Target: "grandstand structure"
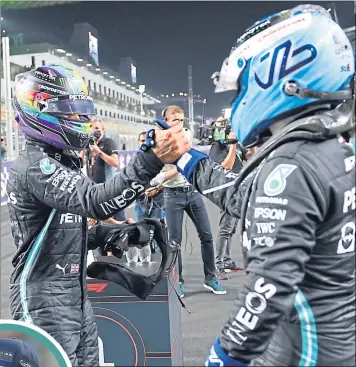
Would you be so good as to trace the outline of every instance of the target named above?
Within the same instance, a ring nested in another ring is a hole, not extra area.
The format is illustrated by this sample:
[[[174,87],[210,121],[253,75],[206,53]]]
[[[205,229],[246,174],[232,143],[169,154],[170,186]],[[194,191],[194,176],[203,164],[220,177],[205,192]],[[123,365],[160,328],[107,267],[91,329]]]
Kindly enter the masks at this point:
[[[160,102],[147,93],[142,94],[143,110],[141,108],[141,96],[138,86],[131,85],[121,80],[118,74],[103,66],[98,68],[88,62],[83,55],[78,55],[74,54],[50,44],[35,44],[33,45],[25,45],[18,47],[12,47],[10,57],[10,80],[12,91],[14,87],[15,76],[36,67],[46,64],[60,64],[70,68],[79,70],[85,80],[96,107],[96,119],[100,119],[104,124],[107,135],[115,140],[121,149],[124,145],[128,150],[136,148],[137,134],[152,128],[153,121],[156,116],[155,112],[152,108],[155,103]],[[5,81],[1,69],[1,130],[5,131],[5,121],[6,117],[5,102],[3,95],[5,88]],[[20,146],[24,137],[19,132]],[[13,128],[17,130],[17,125],[13,122]]]

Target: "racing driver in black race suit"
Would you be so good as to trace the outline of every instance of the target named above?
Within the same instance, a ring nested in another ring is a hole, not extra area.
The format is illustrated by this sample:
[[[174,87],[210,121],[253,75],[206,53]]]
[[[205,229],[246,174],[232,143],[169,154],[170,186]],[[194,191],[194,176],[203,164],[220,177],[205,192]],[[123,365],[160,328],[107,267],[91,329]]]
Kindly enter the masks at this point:
[[[175,160],[190,147],[181,127],[174,127],[168,132],[156,131],[154,151],[136,155],[124,169],[111,180],[103,184],[96,184],[81,174],[79,157],[73,151],[82,149],[87,146],[91,130],[90,115],[94,115],[94,106],[83,79],[76,71],[57,65],[47,65],[17,76],[14,103],[16,119],[27,138],[26,147],[13,163],[7,186],[9,213],[12,233],[17,249],[13,261],[14,270],[11,278],[10,303],[13,319],[32,323],[42,328],[56,339],[68,355],[73,367],[90,367],[99,366],[98,336],[94,315],[87,296],[86,273],[87,243],[87,217],[104,220],[126,207],[149,186],[149,181],[160,172],[164,164]]]
[[[247,276],[238,293],[232,312],[219,337],[215,341],[204,365],[213,366],[355,366],[355,157],[351,147],[341,141],[340,135],[348,141],[354,128],[354,87],[355,59],[349,39],[338,24],[333,21],[326,10],[319,6],[302,5],[292,9],[267,17],[253,25],[239,38],[215,79],[216,92],[235,90],[237,94],[232,104],[231,124],[238,140],[247,147],[259,146],[257,152],[243,167],[238,176],[213,163],[203,153],[191,150],[177,162],[177,167],[198,190],[231,215],[241,217],[243,242],[247,264]]]

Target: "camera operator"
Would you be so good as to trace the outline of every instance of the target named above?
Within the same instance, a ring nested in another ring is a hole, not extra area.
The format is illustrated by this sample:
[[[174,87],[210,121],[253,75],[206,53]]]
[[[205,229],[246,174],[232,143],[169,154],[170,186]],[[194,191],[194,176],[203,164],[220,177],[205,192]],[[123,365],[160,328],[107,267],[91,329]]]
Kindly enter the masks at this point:
[[[101,120],[96,120],[92,122],[93,136],[89,141],[88,147],[83,151],[81,153],[82,160],[87,172],[88,177],[96,183],[103,183],[115,176],[119,164],[118,153],[118,148],[116,142],[112,139],[105,136],[105,130]],[[110,218],[106,221],[113,224],[127,220],[124,210],[116,214],[113,218]],[[94,225],[97,221],[93,219],[89,219],[89,224]]]
[[[225,132],[218,141],[213,141],[209,154],[210,158],[221,165],[225,169],[231,170],[232,172],[237,173],[241,170],[243,163],[243,155],[240,149],[237,148],[236,138],[236,134],[232,131],[227,119],[221,116],[216,121],[214,125],[215,128],[221,129],[225,128]],[[216,242],[216,255],[215,262],[218,274],[220,280],[227,280],[226,270],[231,271],[241,270],[231,258],[231,251],[232,239],[236,231],[238,222],[238,218],[231,216],[223,210],[221,210],[220,215],[219,230]]]

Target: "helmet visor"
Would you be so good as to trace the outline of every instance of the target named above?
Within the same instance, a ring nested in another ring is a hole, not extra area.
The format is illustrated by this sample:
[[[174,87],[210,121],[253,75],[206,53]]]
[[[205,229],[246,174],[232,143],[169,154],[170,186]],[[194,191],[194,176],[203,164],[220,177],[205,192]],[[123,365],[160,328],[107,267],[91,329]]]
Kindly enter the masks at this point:
[[[75,114],[82,115],[95,115],[95,108],[92,97],[84,95],[68,95],[64,96],[60,96],[44,100],[44,101],[39,103],[44,105],[40,112],[46,112],[54,114],[67,115]]]

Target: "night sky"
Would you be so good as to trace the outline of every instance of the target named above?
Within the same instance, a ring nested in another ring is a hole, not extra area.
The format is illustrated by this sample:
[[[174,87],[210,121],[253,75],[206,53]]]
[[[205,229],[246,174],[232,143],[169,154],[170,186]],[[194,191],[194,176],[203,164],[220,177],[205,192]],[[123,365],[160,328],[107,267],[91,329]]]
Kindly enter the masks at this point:
[[[217,116],[223,108],[229,106],[231,96],[224,94],[214,95],[214,87],[210,78],[212,73],[219,70],[223,59],[229,54],[231,47],[244,30],[257,20],[269,14],[291,8],[301,2],[254,2],[202,2],[189,1],[179,2],[109,2],[102,1],[98,2],[81,2],[72,4],[22,10],[2,10],[2,16],[22,29],[30,27],[33,31],[51,33],[60,39],[64,47],[69,40],[75,23],[88,22],[99,31],[99,63],[106,65],[114,70],[118,70],[119,58],[123,56],[131,56],[136,61],[138,82],[152,88],[157,94],[168,93],[187,92],[187,65],[193,64],[193,84],[195,94],[199,94],[208,99],[207,108],[207,116]],[[352,1],[342,2],[337,1],[336,8],[340,24],[343,28],[355,26],[355,19]],[[321,5],[327,7],[328,2],[316,2]]]

